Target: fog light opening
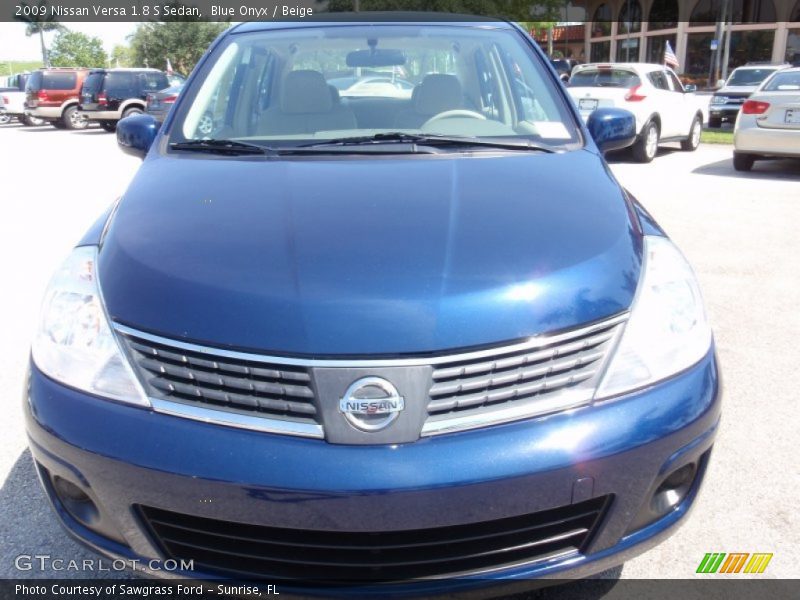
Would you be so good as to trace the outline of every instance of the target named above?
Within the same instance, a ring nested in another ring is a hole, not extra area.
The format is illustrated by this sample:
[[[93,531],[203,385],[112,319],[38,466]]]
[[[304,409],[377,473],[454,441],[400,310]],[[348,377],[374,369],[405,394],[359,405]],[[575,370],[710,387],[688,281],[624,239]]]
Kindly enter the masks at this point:
[[[681,467],[674,471],[665,479],[664,479],[655,492],[651,501],[651,510],[659,516],[663,516],[682,502],[691,488],[697,471],[697,466],[694,462]]]
[[[55,474],[52,478],[53,488],[64,508],[71,516],[83,524],[90,527],[98,522],[100,518],[99,510],[87,493],[75,484]]]

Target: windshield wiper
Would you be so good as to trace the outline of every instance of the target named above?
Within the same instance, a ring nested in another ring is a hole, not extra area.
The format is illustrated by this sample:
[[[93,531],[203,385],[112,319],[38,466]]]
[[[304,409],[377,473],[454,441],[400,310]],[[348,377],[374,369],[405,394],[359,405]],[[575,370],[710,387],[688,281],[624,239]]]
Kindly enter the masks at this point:
[[[556,151],[547,146],[537,144],[529,140],[514,141],[506,140],[494,140],[469,136],[447,136],[435,134],[418,134],[398,132],[390,132],[365,136],[345,137],[299,145],[292,149],[281,149],[281,153],[296,150],[302,151],[316,148],[358,146],[377,146],[383,144],[403,143],[407,144],[440,147],[465,146],[518,150],[528,150],[552,153]]]
[[[170,144],[170,148],[175,150],[205,152],[229,155],[245,155],[243,154],[262,155],[266,154],[272,150],[263,146],[227,139],[205,139],[201,140],[192,140],[184,142],[178,142]]]

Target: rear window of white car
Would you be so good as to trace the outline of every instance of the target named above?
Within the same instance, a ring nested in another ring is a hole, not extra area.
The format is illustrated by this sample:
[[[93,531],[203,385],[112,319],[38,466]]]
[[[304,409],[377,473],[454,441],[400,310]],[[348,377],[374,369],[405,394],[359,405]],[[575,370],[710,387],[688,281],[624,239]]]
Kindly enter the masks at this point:
[[[574,72],[569,82],[569,87],[610,87],[629,88],[640,84],[641,82],[638,76],[632,71],[624,69],[612,68],[590,68]]]
[[[800,71],[794,71],[790,72],[777,74],[764,86],[763,91],[796,91],[800,90]]]

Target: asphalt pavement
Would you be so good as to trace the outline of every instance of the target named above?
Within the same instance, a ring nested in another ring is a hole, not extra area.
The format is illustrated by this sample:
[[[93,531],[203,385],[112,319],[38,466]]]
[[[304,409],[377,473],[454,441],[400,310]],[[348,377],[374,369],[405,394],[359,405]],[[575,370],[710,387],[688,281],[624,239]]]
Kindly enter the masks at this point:
[[[611,158],[611,168],[619,179],[646,207],[684,251],[699,277],[715,334],[725,386],[723,420],[705,484],[690,519],[670,540],[623,566],[621,578],[687,578],[692,576],[706,552],[769,552],[775,554],[763,577],[797,577],[800,573],[800,521],[796,507],[800,493],[797,385],[793,378],[800,354],[800,234],[800,161],[758,162],[753,172],[743,175],[732,170],[730,145],[702,145],[694,154],[664,149],[650,165],[635,164],[622,157]],[[3,394],[0,449],[0,578],[73,576],[87,577],[88,573],[16,570],[16,556],[41,554],[77,560],[92,556],[64,534],[40,491],[26,446],[21,404],[25,367],[41,296],[50,275],[99,214],[123,191],[140,162],[116,149],[115,136],[96,128],[74,133],[49,127],[27,128],[14,124],[0,126],[0,278],[0,384]]]

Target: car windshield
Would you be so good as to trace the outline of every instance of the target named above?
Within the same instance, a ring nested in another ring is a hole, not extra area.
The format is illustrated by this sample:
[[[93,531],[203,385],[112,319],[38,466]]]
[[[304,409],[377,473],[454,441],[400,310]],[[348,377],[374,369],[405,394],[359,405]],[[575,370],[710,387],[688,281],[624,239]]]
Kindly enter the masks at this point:
[[[196,140],[235,140],[272,147],[376,136],[389,143],[385,133],[528,141],[534,145],[564,148],[581,140],[571,112],[549,78],[543,64],[516,30],[483,26],[381,24],[377,25],[315,26],[285,30],[234,34],[213,55],[187,94],[169,138],[173,144]]]
[[[800,91],[800,71],[790,71],[783,73],[778,73],[771,79],[767,82],[762,91]]]
[[[757,85],[759,84],[770,75],[775,72],[775,69],[737,69],[732,73],[727,85],[730,86],[746,86]]]
[[[569,83],[569,87],[612,87],[629,88],[640,84],[640,78],[633,72],[626,69],[604,68],[587,68],[573,73]]]

